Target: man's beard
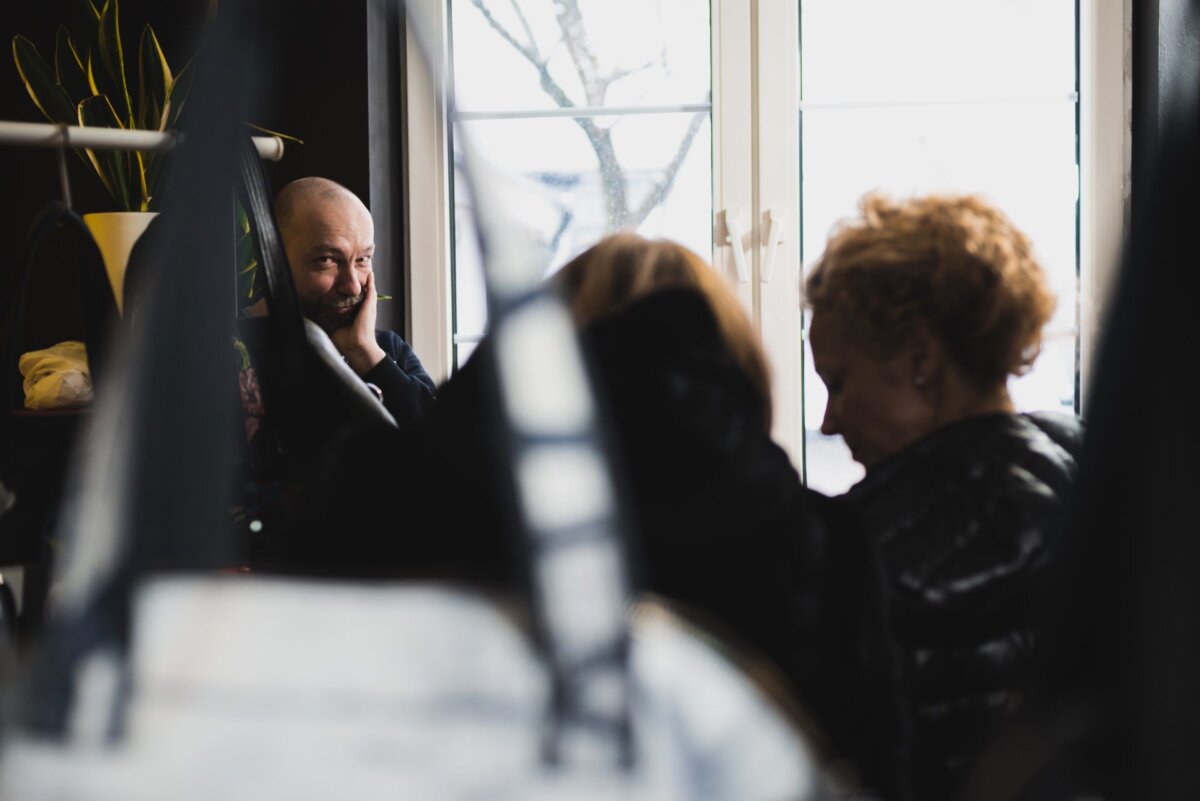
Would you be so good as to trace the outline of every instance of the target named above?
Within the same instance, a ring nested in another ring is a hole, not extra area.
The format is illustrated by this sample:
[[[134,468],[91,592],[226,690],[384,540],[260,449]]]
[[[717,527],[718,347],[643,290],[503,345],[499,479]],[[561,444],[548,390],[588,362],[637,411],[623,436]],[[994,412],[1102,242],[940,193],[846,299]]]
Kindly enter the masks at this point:
[[[312,305],[306,304],[305,313],[307,317],[315,322],[328,334],[338,329],[352,324],[357,315],[357,310],[365,300],[366,294],[365,286],[358,297],[346,297],[335,290],[331,291],[320,298]]]

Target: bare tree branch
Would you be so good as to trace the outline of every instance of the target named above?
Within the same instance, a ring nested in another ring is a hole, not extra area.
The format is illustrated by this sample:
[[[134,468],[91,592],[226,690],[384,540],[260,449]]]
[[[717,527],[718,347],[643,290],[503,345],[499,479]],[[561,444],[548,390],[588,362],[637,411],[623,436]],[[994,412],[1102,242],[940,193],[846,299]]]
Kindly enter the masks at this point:
[[[520,53],[537,68],[542,68],[543,62],[534,42],[527,46],[518,41],[514,35],[503,25],[497,20],[486,6],[483,0],[471,0],[472,5],[477,8],[491,27],[515,49]]]
[[[527,18],[520,6],[519,0],[510,0],[510,3],[529,41],[533,52],[540,57],[540,51],[537,46],[537,42]]]
[[[647,70],[655,66],[659,62],[654,61],[650,61],[632,68],[614,70],[606,79],[606,86],[624,78]]]
[[[671,191],[674,181],[707,114],[702,112],[694,115],[675,155],[665,171],[663,176],[639,206],[635,216],[635,225],[640,225],[655,207],[659,205]]]
[[[555,0],[557,22],[577,73],[584,89],[587,105],[598,106],[603,104],[604,96],[608,83],[600,74],[599,63],[588,44],[582,15],[577,0]]]
[[[571,109],[579,106],[550,72],[549,63],[558,43],[565,45],[585,94],[585,102],[591,106],[602,106],[610,83],[654,66],[654,61],[633,69],[617,69],[606,75],[601,74],[599,62],[588,41],[586,28],[578,0],[553,0],[561,38],[549,55],[543,55],[538,46],[527,18],[520,7],[520,0],[509,0],[530,43],[524,44],[492,14],[485,4],[487,0],[471,0],[490,26],[532,65],[538,74],[540,87],[560,108]],[[599,125],[591,117],[573,117],[572,121],[583,131],[596,155],[604,194],[608,230],[637,227],[668,195],[706,115],[702,113],[693,118],[672,160],[635,212],[630,211],[628,197],[628,180],[617,157],[610,130]]]

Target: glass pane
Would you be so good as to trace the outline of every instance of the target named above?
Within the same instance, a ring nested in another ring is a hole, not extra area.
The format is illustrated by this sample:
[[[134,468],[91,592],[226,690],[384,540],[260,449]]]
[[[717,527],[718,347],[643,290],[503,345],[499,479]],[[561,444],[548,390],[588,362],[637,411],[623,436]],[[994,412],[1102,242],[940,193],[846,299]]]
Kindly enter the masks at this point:
[[[1030,238],[1060,301],[1047,332],[1054,335],[1031,373],[1010,383],[1017,408],[1073,410],[1075,403],[1075,360],[1078,180],[1075,87],[1075,3],[1027,0],[999,3],[957,0],[803,0],[801,5],[803,261],[810,265],[819,257],[832,226],[854,213],[860,196],[876,188],[899,197],[931,192],[980,193],[1005,211]],[[832,442],[819,433],[826,391],[808,364],[805,371],[806,471],[810,485],[828,492],[842,492],[862,474],[839,439]]]
[[[709,99],[710,45],[709,4],[690,0],[452,0],[453,51],[471,56],[455,59],[454,76],[459,109],[470,112],[551,109],[562,106],[612,106],[702,103]],[[544,79],[537,65],[545,63]]]
[[[806,102],[852,102],[947,98],[967,99],[1064,95],[1075,90],[1075,3],[1058,0],[1005,0],[1001,2],[965,0],[801,0],[801,20],[803,95]]]
[[[476,236],[477,229],[467,182],[463,178],[460,170],[456,165],[455,175],[454,213],[453,217],[455,234],[453,275],[454,297],[454,338],[455,367],[461,366],[474,348],[461,341],[464,336],[471,337],[482,333],[486,327],[487,313],[485,284],[481,257]]]
[[[1020,411],[1051,411],[1073,414],[1075,409],[1076,338],[1072,335],[1054,337],[1044,342],[1042,351],[1030,372],[1023,376],[1010,379],[1009,384],[1010,395]]]
[[[804,401],[805,447],[805,479],[808,486],[826,494],[840,494],[862,478],[865,472],[861,465],[854,461],[849,450],[840,436],[825,436],[820,430],[828,397],[825,386],[816,373],[806,334],[803,394]]]
[[[958,105],[814,110],[802,114],[803,144],[804,263],[811,264],[823,250],[827,234],[840,219],[853,215],[861,195],[877,188],[899,197],[936,191],[981,193],[1005,212],[1031,239],[1059,300],[1051,329],[1075,328],[1077,170],[1075,158],[1075,105],[1065,101],[1059,103]]]
[[[596,140],[571,118],[482,120],[460,123],[463,132],[485,149],[488,158],[519,178],[506,191],[506,197],[524,225],[533,230],[546,249],[546,263],[557,268],[609,232],[628,229],[650,237],[671,237],[708,258],[711,254],[712,228],[710,119],[708,113],[592,118],[586,121],[611,148],[616,160],[606,159],[602,170]],[[483,286],[467,203],[461,202],[462,181],[456,180],[456,262],[455,269],[456,333],[472,335],[482,334],[486,319]]]

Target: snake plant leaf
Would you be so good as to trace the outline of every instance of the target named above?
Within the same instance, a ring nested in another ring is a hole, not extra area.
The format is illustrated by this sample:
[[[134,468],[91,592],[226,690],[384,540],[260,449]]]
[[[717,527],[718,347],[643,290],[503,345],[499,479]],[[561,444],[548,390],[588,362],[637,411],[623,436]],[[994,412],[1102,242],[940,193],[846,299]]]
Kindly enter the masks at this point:
[[[132,101],[127,83],[123,49],[119,26],[119,7],[118,0],[106,0],[100,11],[98,42],[101,60],[106,72],[115,85],[116,106],[123,121],[127,122],[126,127],[134,127],[135,123],[132,106]]]
[[[149,169],[153,160],[151,154],[141,151],[134,151],[130,162],[130,166],[134,173],[138,195],[138,211],[145,212],[150,211],[151,191],[151,185],[148,178]]]
[[[104,184],[122,211],[137,210],[131,203],[128,179],[130,169],[128,153],[117,151],[97,153],[89,149],[85,151]],[[80,102],[78,106],[78,119],[79,125],[110,128],[125,128],[118,112],[106,95],[95,95]]]
[[[90,94],[84,65],[65,26],[59,26],[56,33],[54,57],[54,68],[56,80],[64,89],[73,102]]]
[[[246,125],[254,130],[267,135],[277,137],[281,139],[303,145],[303,140],[291,135],[277,132],[255,124],[246,122]]]
[[[51,122],[71,124],[75,122],[75,108],[74,103],[63,87],[56,79],[53,71],[41,56],[31,41],[24,36],[18,35],[13,38],[13,55],[19,75],[29,95],[37,107]]]
[[[167,96],[169,108],[165,110],[167,122],[167,128],[177,128],[187,100],[189,96],[195,70],[191,61],[174,78]]]
[[[162,129],[165,123],[164,112],[174,78],[153,28],[148,23],[143,29],[138,48],[138,101],[137,128],[156,130]]]
[[[85,66],[86,77],[91,95],[96,96],[104,94],[99,87],[96,79],[94,67],[94,62],[90,49],[86,55]]]
[[[173,130],[179,127],[179,117],[192,84],[192,72],[188,64],[172,81],[162,108],[162,115],[156,127],[161,131]],[[167,158],[156,156],[145,160],[146,183],[151,187],[161,186],[163,172],[167,166]]]

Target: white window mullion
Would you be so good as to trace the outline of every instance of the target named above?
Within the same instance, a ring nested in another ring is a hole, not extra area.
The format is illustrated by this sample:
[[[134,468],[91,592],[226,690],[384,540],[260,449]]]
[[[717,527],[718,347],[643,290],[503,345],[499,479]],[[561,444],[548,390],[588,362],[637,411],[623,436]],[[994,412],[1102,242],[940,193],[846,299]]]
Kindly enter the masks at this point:
[[[712,31],[713,153],[713,189],[714,231],[713,263],[715,268],[727,277],[735,288],[748,313],[754,315],[753,275],[747,275],[747,281],[739,281],[733,250],[726,240],[728,232],[726,215],[737,215],[743,224],[744,241],[747,269],[752,270],[753,197],[752,193],[751,158],[752,147],[751,0],[713,0],[711,8]]]
[[[1080,3],[1080,261],[1081,271],[1079,310],[1081,403],[1086,403],[1091,374],[1092,356],[1105,306],[1119,262],[1130,188],[1130,53],[1131,1],[1085,0]]]
[[[801,264],[799,191],[798,48],[798,3],[758,2],[755,16],[756,38],[755,166],[757,171],[755,193],[755,285],[760,328],[773,373],[774,437],[787,452],[799,470],[802,465],[804,431],[802,420]],[[774,249],[772,264],[766,262],[771,251],[769,239],[773,219],[775,231],[782,234]]]
[[[411,0],[411,4],[431,30],[426,37],[427,53],[416,42],[416,31],[409,28],[407,46],[407,103],[406,108],[408,184],[405,188],[409,223],[406,234],[409,340],[429,375],[439,384],[451,374],[453,348],[452,344],[450,223],[448,170],[449,158],[444,85],[448,74],[446,44],[447,22],[443,0]]]

